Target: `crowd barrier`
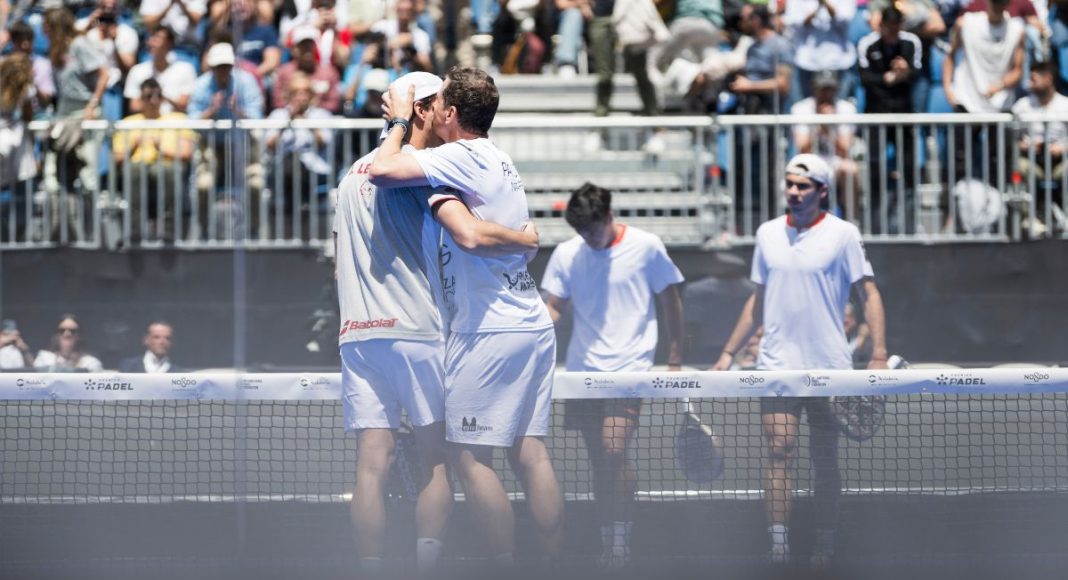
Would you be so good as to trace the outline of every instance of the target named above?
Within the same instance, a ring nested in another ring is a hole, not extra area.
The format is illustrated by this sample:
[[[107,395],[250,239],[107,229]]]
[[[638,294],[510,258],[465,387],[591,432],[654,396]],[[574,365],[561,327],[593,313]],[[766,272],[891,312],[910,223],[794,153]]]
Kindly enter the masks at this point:
[[[561,217],[570,192],[588,180],[613,190],[615,213],[625,221],[659,234],[670,247],[702,247],[752,243],[758,224],[785,211],[781,185],[784,162],[809,140],[814,151],[831,159],[837,174],[826,208],[857,224],[869,241],[910,242],[1013,241],[1066,234],[1063,192],[1068,186],[1062,150],[1039,145],[1063,135],[1068,116],[1041,116],[925,114],[917,115],[663,117],[659,118],[517,115],[499,117],[490,137],[513,157],[526,185],[531,214],[548,246],[574,235]],[[70,246],[88,248],[328,247],[337,183],[354,161],[374,148],[382,124],[377,119],[284,121],[84,122],[79,144],[63,143],[63,133],[44,121],[30,124],[27,145],[40,169],[30,177],[6,168],[0,172],[0,249]],[[147,135],[165,152],[161,155],[129,151]]]

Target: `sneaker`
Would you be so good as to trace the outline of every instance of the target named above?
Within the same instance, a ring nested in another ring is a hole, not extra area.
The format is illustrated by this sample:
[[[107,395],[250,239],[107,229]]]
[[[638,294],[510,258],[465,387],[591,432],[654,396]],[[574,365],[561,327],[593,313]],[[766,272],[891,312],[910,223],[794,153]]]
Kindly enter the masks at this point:
[[[790,563],[790,553],[789,544],[773,543],[768,555],[768,560],[771,565],[785,565]]]
[[[570,80],[576,78],[577,72],[575,66],[568,64],[563,64],[558,67],[557,72],[557,77],[563,80]]]
[[[617,570],[629,566],[630,562],[630,551],[629,547],[613,547],[604,549],[599,560],[598,564],[600,568],[612,570]]]

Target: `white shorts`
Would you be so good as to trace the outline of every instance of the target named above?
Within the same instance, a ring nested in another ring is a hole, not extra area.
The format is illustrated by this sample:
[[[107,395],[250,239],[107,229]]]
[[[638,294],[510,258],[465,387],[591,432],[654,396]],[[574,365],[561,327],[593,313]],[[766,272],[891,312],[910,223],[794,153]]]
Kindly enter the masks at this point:
[[[342,403],[345,429],[349,431],[370,428],[399,428],[402,407],[413,426],[424,426],[444,420],[444,341],[413,341],[386,339],[373,339],[346,343],[340,346],[342,362]]]
[[[556,353],[554,328],[541,330],[486,333],[453,333],[449,338],[446,356],[446,392],[445,396],[447,440],[455,443],[511,447],[519,436],[547,436],[552,406],[552,390]]]

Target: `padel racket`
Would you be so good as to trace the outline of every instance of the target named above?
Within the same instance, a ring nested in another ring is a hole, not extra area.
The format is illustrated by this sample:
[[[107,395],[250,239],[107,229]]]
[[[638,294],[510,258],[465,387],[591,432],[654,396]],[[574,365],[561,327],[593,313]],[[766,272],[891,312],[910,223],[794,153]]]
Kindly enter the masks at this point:
[[[676,437],[675,448],[676,461],[680,470],[688,480],[696,484],[708,484],[723,474],[722,439],[715,435],[710,425],[704,424],[691,401],[686,397],[680,401],[680,426]]]
[[[882,395],[864,395],[862,396],[839,396],[830,398],[830,404],[843,435],[854,441],[864,442],[869,440],[875,436],[884,422],[886,407],[886,397]],[[887,361],[888,368],[893,369],[908,368],[908,363],[901,356],[893,355]]]

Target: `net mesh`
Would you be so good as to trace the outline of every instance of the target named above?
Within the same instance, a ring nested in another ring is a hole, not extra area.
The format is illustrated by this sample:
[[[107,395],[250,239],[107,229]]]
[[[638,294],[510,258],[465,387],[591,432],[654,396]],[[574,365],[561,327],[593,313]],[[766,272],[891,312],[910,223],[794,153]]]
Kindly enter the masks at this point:
[[[637,562],[694,559],[759,561],[767,549],[763,480],[769,459],[761,411],[794,411],[794,405],[803,405],[798,428],[791,528],[799,552],[809,549],[813,529],[832,526],[838,529],[840,560],[870,563],[882,559],[915,562],[966,557],[971,563],[993,557],[1064,563],[1068,509],[1068,392],[984,392],[962,387],[953,392],[927,392],[917,383],[914,392],[887,392],[882,423],[872,438],[860,441],[841,436],[824,398],[691,397],[689,406],[669,393],[643,399],[639,423],[627,455],[635,475],[633,557]],[[65,400],[48,398],[0,401],[3,443],[0,459],[0,556],[5,570],[81,558],[165,562],[177,557],[227,561],[253,556],[305,558],[318,553],[317,566],[351,555],[346,503],[351,495],[357,451],[355,437],[342,430],[340,404],[335,400]],[[601,418],[564,408],[575,401],[556,400],[548,448],[566,499],[567,556],[577,562],[597,556],[603,510],[597,507],[589,454],[580,431],[564,427],[564,415],[596,425]],[[687,422],[687,409],[715,435],[723,468],[710,482],[683,471],[678,437]],[[412,507],[404,489],[390,489],[395,545],[407,545]],[[462,507],[449,528],[457,539],[449,554],[458,558],[477,553],[476,534]],[[514,499],[523,500],[522,489],[501,452],[494,459]],[[534,536],[529,515],[519,502],[520,539]],[[597,397],[634,392],[629,386],[618,385]],[[163,521],[178,525],[182,536],[160,528]]]

